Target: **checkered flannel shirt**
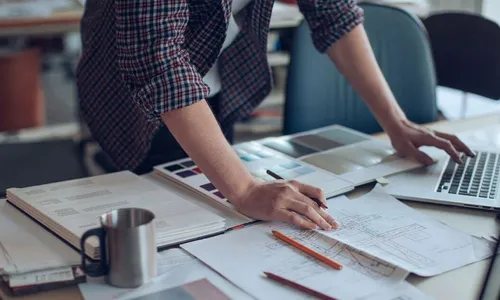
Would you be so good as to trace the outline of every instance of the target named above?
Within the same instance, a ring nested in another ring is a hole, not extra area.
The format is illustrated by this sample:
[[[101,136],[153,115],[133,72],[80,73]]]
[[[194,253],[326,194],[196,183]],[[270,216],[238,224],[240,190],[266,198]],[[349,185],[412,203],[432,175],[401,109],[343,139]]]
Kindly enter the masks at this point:
[[[77,71],[77,83],[81,115],[93,136],[110,156],[119,169],[135,169],[146,156],[154,134],[161,124],[161,113],[190,105],[207,97],[209,89],[202,79],[217,59],[220,66],[221,86],[218,120],[222,128],[229,128],[231,124],[249,115],[272,89],[272,79],[267,60],[267,39],[272,9],[274,0],[254,0],[235,16],[240,31],[234,42],[219,55],[225,36],[231,9],[232,0],[87,0],[81,24],[82,46],[82,55]],[[298,0],[299,7],[310,27],[314,45],[322,53],[338,39],[363,21],[363,13],[353,0]]]

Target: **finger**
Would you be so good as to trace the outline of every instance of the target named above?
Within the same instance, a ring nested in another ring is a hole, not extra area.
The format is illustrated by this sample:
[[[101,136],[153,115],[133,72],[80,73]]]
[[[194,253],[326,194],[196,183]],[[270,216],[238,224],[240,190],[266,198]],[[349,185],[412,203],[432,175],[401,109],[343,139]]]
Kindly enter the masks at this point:
[[[296,196],[296,200],[300,201],[298,202],[303,202],[310,206],[314,208],[317,212],[331,227],[336,229],[340,227],[340,224],[336,222],[332,216],[328,214],[325,210],[319,207],[318,207],[317,203],[312,200],[308,197],[300,193],[299,192]]]
[[[434,160],[428,155],[420,150],[416,149],[414,156],[417,161],[425,165],[432,165],[434,162]]]
[[[297,213],[282,209],[277,211],[275,216],[276,220],[286,222],[294,225],[302,229],[310,229],[308,230],[316,229],[318,226],[312,222],[298,215]]]
[[[457,136],[450,134],[439,132],[435,132],[435,135],[448,140],[453,143],[456,149],[462,152],[467,154],[468,156],[473,157],[475,156],[475,153],[461,140]]]
[[[312,198],[318,199],[320,202],[322,207],[327,208],[326,201],[323,190],[322,189],[293,180],[289,182],[291,184],[297,188],[300,193]]]
[[[443,150],[446,151],[455,162],[462,164],[463,162],[458,151],[457,151],[453,145],[449,140],[436,136],[431,136],[431,140],[432,139],[429,143],[429,145],[434,146]]]
[[[307,217],[311,221],[316,224],[323,229],[329,231],[333,228],[318,212],[313,206],[301,201],[293,200],[289,202],[289,203],[287,208],[301,215]]]
[[[434,163],[434,160],[429,156],[425,153],[419,150],[414,146],[412,144],[408,143],[404,149],[402,151],[405,156],[410,156],[417,160],[419,162],[425,165],[430,165]]]

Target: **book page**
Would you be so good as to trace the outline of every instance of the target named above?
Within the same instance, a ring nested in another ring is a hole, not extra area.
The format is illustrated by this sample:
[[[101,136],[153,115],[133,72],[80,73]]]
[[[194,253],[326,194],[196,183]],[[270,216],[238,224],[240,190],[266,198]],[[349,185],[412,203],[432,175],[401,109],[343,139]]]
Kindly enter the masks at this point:
[[[284,223],[271,222],[253,225],[246,228],[208,239],[193,242],[181,245],[182,247],[238,286],[258,299],[303,299],[308,297],[294,289],[289,288],[263,277],[263,272],[270,272],[333,297],[341,299],[355,299],[367,296],[385,287],[389,287],[400,282],[406,278],[408,272],[363,253],[334,240],[325,237],[314,231],[303,231]],[[342,270],[337,270],[286,244],[272,235],[272,230],[277,230],[324,255],[344,265]]]
[[[323,231],[319,232],[326,236],[344,243],[399,267],[421,276],[431,276],[443,273],[489,257],[493,255],[495,243],[472,236],[429,217],[404,204],[388,194],[380,186],[376,186],[371,192],[358,199],[350,200],[343,196],[328,201],[329,212],[340,224],[340,228],[329,232]]]
[[[197,234],[224,230],[224,219],[211,212],[201,208],[188,201],[183,200],[179,195],[146,180],[130,172],[120,172],[105,175],[21,189],[8,190],[8,199],[10,193],[23,200],[14,203],[27,206],[22,209],[33,215],[37,215],[37,219],[48,219],[47,222],[54,222],[67,229],[78,238],[86,231],[91,228],[100,227],[99,216],[114,209],[132,207],[147,209],[155,214],[155,225],[157,237],[160,245],[169,241],[177,241],[187,236],[192,236]],[[97,239],[89,239],[89,243],[94,247],[98,246]]]
[[[158,276],[150,282],[136,289],[129,289],[117,288],[107,284],[103,278],[89,278],[87,283],[80,284],[79,287],[84,299],[99,299],[103,300],[136,298],[141,296],[155,294],[163,290],[201,279],[208,279],[217,288],[232,299],[241,299],[243,300],[252,299],[251,297],[219,275],[194,257],[181,249],[170,249],[158,253]]]

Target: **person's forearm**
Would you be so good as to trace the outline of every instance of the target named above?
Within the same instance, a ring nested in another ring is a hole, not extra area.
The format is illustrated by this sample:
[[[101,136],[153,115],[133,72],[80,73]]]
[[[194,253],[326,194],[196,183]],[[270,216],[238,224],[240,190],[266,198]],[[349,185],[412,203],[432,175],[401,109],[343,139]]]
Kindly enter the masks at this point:
[[[339,40],[328,49],[327,53],[330,58],[335,64],[341,73],[345,76],[352,86],[364,100],[379,122],[385,130],[389,129],[394,123],[407,118],[396,101],[381,71],[375,58],[370,44],[365,31],[363,25],[359,25]]]
[[[252,177],[229,144],[223,134],[211,110],[206,101],[201,101],[191,105],[162,114],[162,118],[168,128],[187,154],[190,156],[203,171],[209,179],[220,191],[224,195],[229,199],[235,201],[245,193],[247,188],[254,182]]]

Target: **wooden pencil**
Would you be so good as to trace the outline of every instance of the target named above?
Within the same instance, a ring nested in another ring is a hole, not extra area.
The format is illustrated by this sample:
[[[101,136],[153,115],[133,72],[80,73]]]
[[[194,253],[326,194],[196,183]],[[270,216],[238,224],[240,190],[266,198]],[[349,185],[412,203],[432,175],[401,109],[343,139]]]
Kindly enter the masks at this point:
[[[341,264],[315,251],[285,235],[278,231],[274,230],[273,229],[272,233],[274,236],[294,247],[306,253],[328,265],[340,271],[343,267]]]
[[[269,272],[264,272],[267,278],[271,279],[275,281],[296,289],[301,291],[305,293],[323,300],[337,300],[337,299],[322,293],[314,290],[282,277]]]

